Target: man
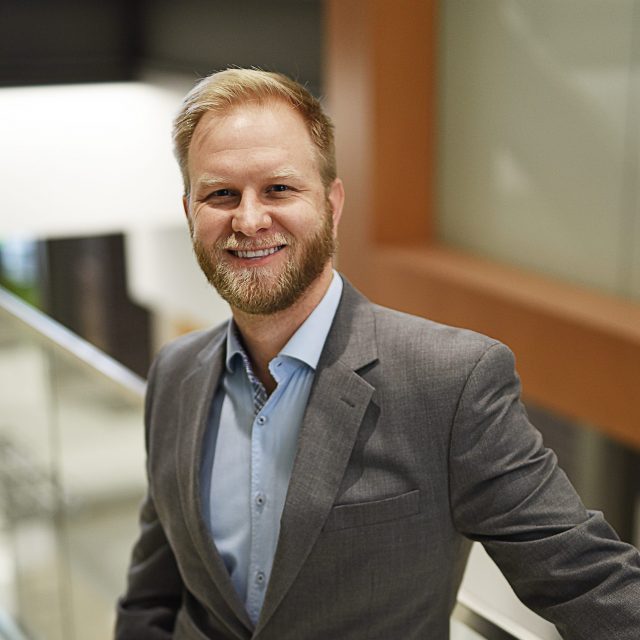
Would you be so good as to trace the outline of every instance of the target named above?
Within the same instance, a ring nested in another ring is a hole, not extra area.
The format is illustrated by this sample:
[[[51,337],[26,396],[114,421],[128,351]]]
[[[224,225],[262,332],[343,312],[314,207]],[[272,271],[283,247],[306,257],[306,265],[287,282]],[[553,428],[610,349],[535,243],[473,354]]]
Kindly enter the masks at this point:
[[[116,637],[120,640],[202,639],[319,640],[405,640],[449,637],[449,619],[472,539],[481,541],[526,604],[555,623],[566,638],[640,638],[640,556],[635,549],[620,542],[600,514],[587,512],[524,414],[510,351],[492,339],[372,305],[332,270],[332,256],[345,194],[336,174],[332,125],[317,102],[302,86],[278,74],[236,69],[206,77],[188,95],[173,128],[176,151],[185,182],[184,207],[197,259],[206,276],[232,307],[233,320],[218,328],[184,337],[162,349],[150,372],[146,406],[149,491],[141,512],[141,534],[133,552],[127,593],[119,603]]]

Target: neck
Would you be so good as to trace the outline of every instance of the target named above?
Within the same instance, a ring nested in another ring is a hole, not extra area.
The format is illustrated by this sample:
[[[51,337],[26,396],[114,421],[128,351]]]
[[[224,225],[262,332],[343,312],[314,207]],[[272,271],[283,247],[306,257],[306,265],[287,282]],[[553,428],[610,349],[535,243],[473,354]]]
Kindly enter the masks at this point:
[[[255,374],[265,387],[269,394],[275,389],[276,384],[268,368],[268,364],[280,351],[321,301],[327,291],[333,277],[331,263],[292,306],[274,314],[262,315],[248,314],[232,307],[233,316],[237,327],[241,334]]]

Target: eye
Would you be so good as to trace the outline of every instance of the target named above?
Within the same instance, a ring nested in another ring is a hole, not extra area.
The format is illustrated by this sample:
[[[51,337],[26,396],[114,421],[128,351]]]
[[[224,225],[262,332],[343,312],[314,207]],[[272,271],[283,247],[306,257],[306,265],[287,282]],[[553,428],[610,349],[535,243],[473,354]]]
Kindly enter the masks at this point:
[[[290,187],[286,185],[282,184],[274,184],[276,185],[272,185],[266,190],[269,192],[282,193],[290,190]]]
[[[232,191],[229,189],[223,188],[225,189],[219,189],[215,191],[214,191],[207,197],[212,198],[221,198],[228,197],[234,195]]]

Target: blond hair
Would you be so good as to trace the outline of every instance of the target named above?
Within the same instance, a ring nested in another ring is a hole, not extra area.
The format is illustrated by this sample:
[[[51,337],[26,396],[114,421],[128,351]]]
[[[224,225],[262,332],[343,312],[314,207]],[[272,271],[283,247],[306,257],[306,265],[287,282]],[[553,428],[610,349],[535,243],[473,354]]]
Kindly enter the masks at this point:
[[[185,97],[181,108],[174,121],[172,134],[175,154],[183,177],[185,194],[189,194],[188,152],[197,125],[204,113],[213,112],[222,115],[234,107],[251,101],[263,104],[271,100],[280,100],[290,105],[303,119],[318,153],[319,169],[322,181],[327,190],[336,177],[336,167],[333,125],[330,119],[324,112],[319,102],[305,87],[282,74],[254,69],[231,68],[211,74],[198,82]]]

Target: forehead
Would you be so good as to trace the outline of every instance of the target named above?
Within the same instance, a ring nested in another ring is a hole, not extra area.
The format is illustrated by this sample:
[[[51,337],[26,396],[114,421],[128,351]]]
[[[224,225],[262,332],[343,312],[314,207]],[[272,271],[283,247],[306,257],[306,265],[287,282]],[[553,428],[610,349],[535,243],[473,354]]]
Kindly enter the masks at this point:
[[[292,156],[292,160],[315,156],[315,148],[305,122],[300,114],[284,102],[275,100],[264,103],[250,102],[234,106],[223,113],[210,111],[205,113],[196,126],[189,150],[189,165],[211,155],[224,153],[240,155],[244,152],[253,154],[270,151],[276,153]]]

